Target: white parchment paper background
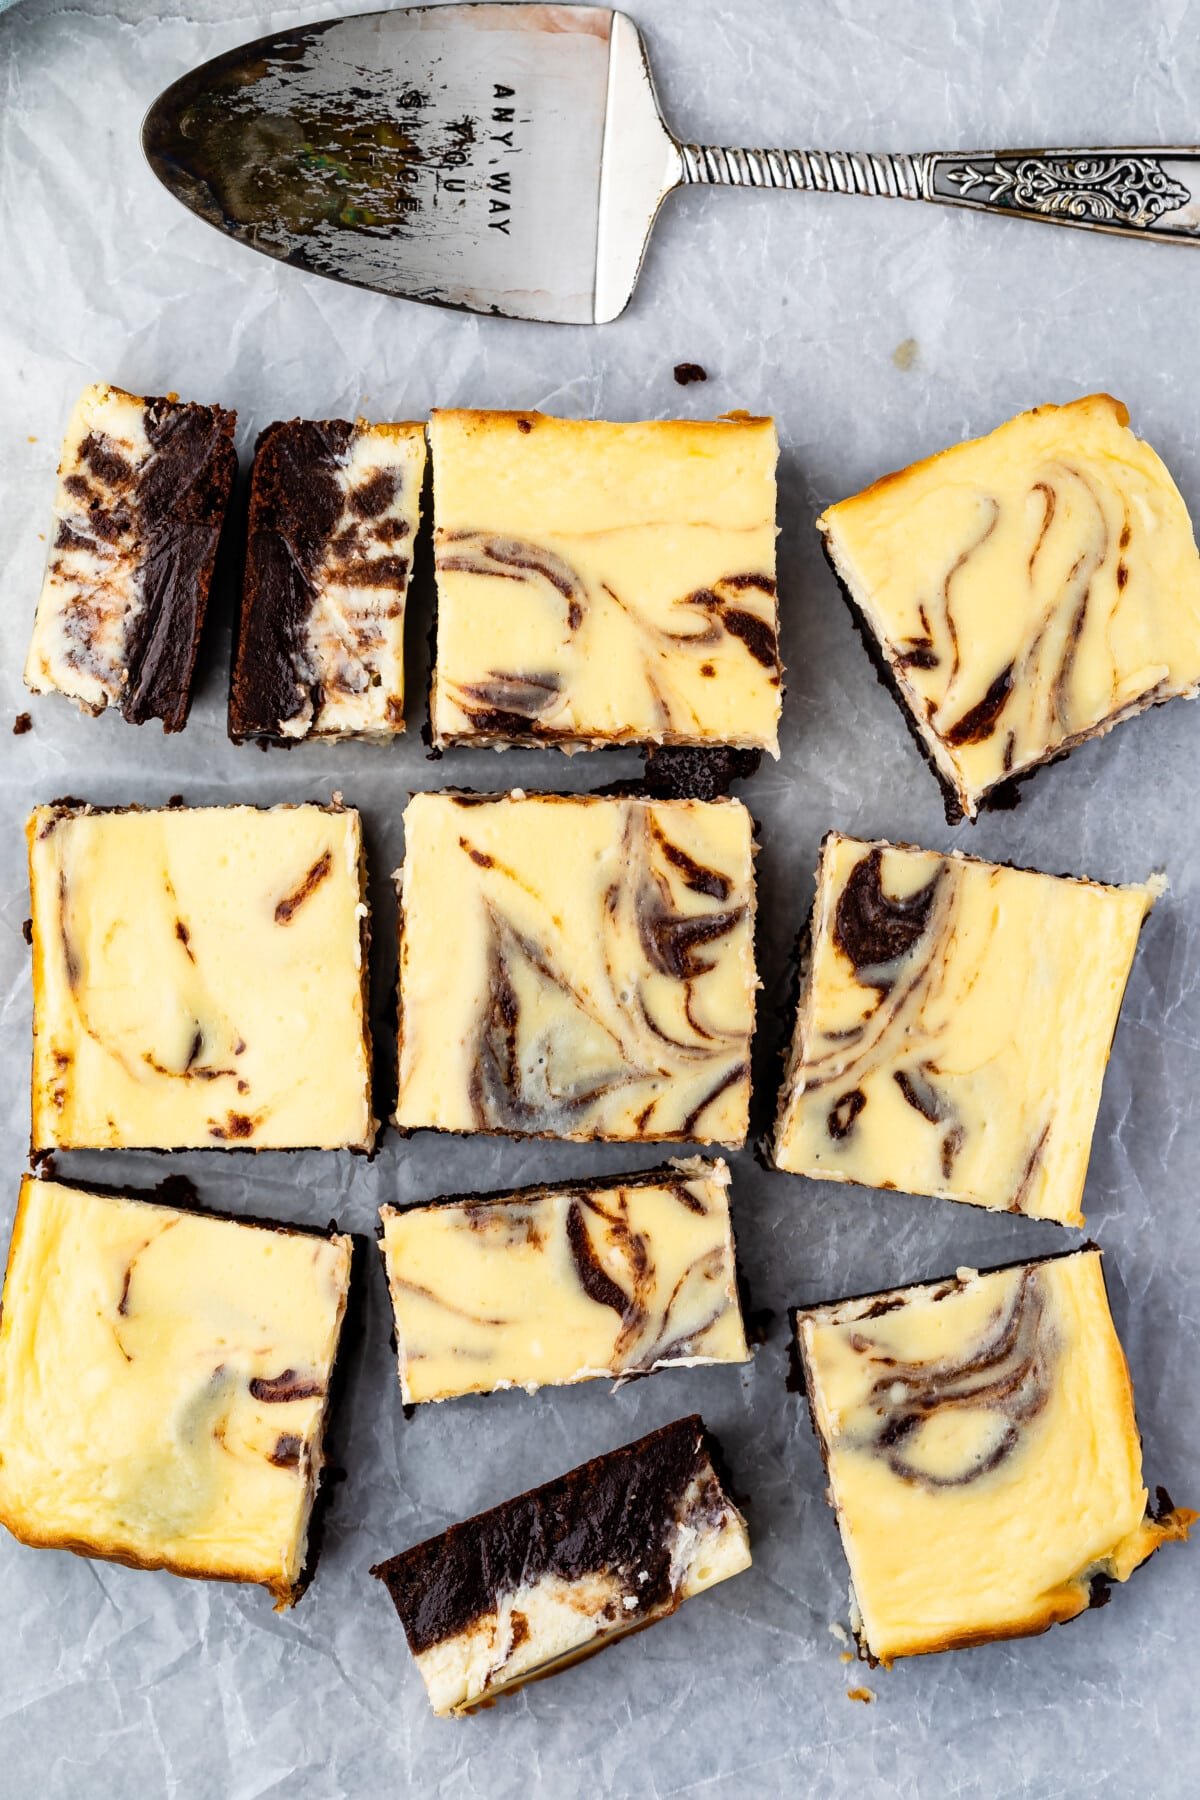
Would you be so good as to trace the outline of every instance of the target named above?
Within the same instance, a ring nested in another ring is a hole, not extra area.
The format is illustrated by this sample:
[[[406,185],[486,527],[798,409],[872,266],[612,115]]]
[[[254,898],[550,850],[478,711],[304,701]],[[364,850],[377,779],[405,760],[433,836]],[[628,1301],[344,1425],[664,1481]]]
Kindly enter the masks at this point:
[[[210,0],[179,8],[26,0],[0,20],[0,896],[0,1226],[6,1231],[26,1154],[29,987],[22,818],[33,803],[69,792],[104,802],[345,797],[366,813],[377,909],[376,1008],[387,1009],[401,810],[408,789],[449,783],[584,786],[635,771],[635,760],[465,753],[430,764],[418,739],[428,592],[412,600],[409,740],[396,749],[233,750],[223,734],[226,591],[191,727],[176,740],[40,701],[31,735],[11,738],[62,425],[79,386],[96,377],[238,407],[242,450],[273,417],[419,417],[433,404],[518,406],[619,417],[772,410],[781,430],[781,593],[789,682],[781,759],[745,791],[762,826],[758,1122],[771,1110],[785,959],[809,902],[817,842],[832,824],[1122,881],[1165,865],[1173,886],[1144,933],[1108,1075],[1086,1196],[1135,1376],[1149,1478],[1197,1503],[1200,1015],[1200,708],[1178,704],[1122,729],[1036,780],[1017,812],[948,832],[935,788],[853,635],[810,528],[818,508],[883,471],[1033,404],[1104,387],[1125,399],[1200,513],[1199,254],[886,201],[694,192],[667,207],[632,311],[604,330],[544,328],[444,314],[302,276],[227,242],[177,207],[143,166],[136,137],[144,107],[180,71],[217,51],[307,15]],[[785,1392],[785,1306],[1062,1246],[1060,1230],[924,1200],[821,1186],[762,1172],[747,1154],[734,1158],[737,1231],[755,1302],[775,1315],[752,1369],[663,1374],[612,1397],[604,1387],[459,1402],[402,1419],[377,1268],[343,1422],[346,1467],[316,1584],[292,1616],[276,1617],[259,1591],[181,1582],[0,1542],[0,1792],[19,1796],[516,1795],[1190,1794],[1196,1792],[1195,1641],[1200,1551],[1165,1551],[1103,1610],[1039,1640],[914,1662],[869,1678],[877,1704],[853,1705],[829,1622],[844,1614],[845,1574],[803,1405]],[[683,135],[738,142],[908,149],[1200,139],[1200,7],[1185,0],[967,0],[931,6],[880,0],[638,0],[666,105]],[[433,1720],[386,1596],[366,1571],[382,1555],[695,1407],[724,1438],[753,1522],[755,1569],[622,1647],[463,1724]],[[656,1154],[390,1136],[375,1163],[326,1155],[63,1158],[66,1173],[149,1183],[178,1167],[217,1205],[371,1231],[379,1202],[653,1163]],[[686,358],[709,369],[708,385],[677,388],[671,367]]]

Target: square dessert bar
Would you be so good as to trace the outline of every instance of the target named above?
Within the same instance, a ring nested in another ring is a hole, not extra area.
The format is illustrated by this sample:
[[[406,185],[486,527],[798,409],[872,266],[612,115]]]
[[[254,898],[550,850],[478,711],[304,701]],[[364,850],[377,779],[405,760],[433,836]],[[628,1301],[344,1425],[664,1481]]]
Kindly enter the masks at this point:
[[[440,411],[431,419],[438,609],[431,706],[434,745],[546,743],[572,751],[617,743],[750,746],[776,754],[781,688],[775,572],[777,438],[770,419],[619,423],[564,420],[533,413]]]
[[[359,816],[337,806],[226,807],[105,812],[70,802],[36,809],[28,823],[32,918],[34,1024],[32,1142],[34,1151],[90,1147],[370,1148],[373,1141],[368,1031],[364,998],[368,929]]]
[[[465,1714],[532,1680],[555,1672],[670,1614],[685,1600],[751,1566],[747,1525],[723,1485],[719,1445],[694,1414],[567,1473],[386,1561],[371,1571],[388,1586],[435,1714]]]
[[[749,1360],[738,1296],[727,1165],[696,1158],[637,1175],[581,1183],[525,1188],[514,1193],[441,1199],[404,1209],[381,1208],[383,1254],[393,1306],[403,1401],[412,1404],[513,1387],[536,1388],[608,1376],[624,1379],[663,1368]]]
[[[403,644],[405,607],[426,457],[423,425],[295,420],[271,424],[258,438],[253,468],[241,612],[230,688],[229,734],[236,742],[251,738],[289,742],[304,737],[390,737],[404,730]]]
[[[982,439],[966,442],[890,476],[826,511],[818,521],[830,559],[886,679],[907,711],[911,728],[943,784],[949,817],[974,817],[1002,785],[1156,703],[1200,692],[1200,562],[1184,500],[1157,454],[1130,430],[1125,406],[1103,394],[1023,413]]]
[[[1156,884],[1113,887],[880,842],[866,843],[832,833],[821,848],[807,969],[771,1153],[777,1168],[814,1178],[858,1182],[1077,1224],[1106,1061],[1142,921],[1161,888]]]
[[[752,823],[740,802],[529,795],[516,790],[506,796],[418,793],[405,811],[405,862],[400,877],[400,1030],[397,1123],[400,1127],[562,1138],[743,1143],[747,1132],[754,1001]]]
[[[62,450],[51,545],[25,669],[25,683],[34,693],[61,692],[92,715],[116,706],[131,724],[159,718],[168,732],[182,730],[188,715],[194,671],[220,534],[236,469],[233,435],[237,414],[218,407],[181,402],[175,397],[140,398],[104,383],[85,388],[70,420]]]
[[[965,1269],[948,1280],[798,1311],[793,1322],[811,1411],[851,1577],[851,1612],[862,1654],[882,1661],[1040,1632],[1107,1600],[1110,1582],[1125,1580],[1162,1542],[1185,1539],[1196,1514],[1172,1507],[1161,1488],[1156,1512],[1148,1511],[1129,1372],[1110,1316],[1099,1251],[1089,1246],[1062,1256],[981,1274]]]
[[[350,1237],[240,1221],[27,1177],[22,1184],[0,1314],[0,1520],[21,1542],[183,1575],[263,1584],[283,1607],[297,1599],[305,1581],[309,1522],[319,1482],[331,1376],[349,1289],[352,1248]]]

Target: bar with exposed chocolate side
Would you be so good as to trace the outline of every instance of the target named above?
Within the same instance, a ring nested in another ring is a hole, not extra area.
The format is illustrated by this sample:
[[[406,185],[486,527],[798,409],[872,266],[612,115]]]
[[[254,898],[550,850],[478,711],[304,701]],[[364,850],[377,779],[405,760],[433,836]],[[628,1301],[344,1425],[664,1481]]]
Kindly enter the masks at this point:
[[[20,1542],[182,1575],[262,1584],[282,1607],[292,1604],[312,1572],[308,1530],[321,1474],[331,1379],[349,1291],[352,1242],[339,1233],[253,1223],[27,1176],[22,1182],[0,1312],[0,1520]]]
[[[720,1448],[699,1417],[693,1414],[466,1521],[376,1566],[371,1572],[388,1586],[435,1714],[465,1714],[534,1679],[551,1674],[668,1615],[687,1599],[751,1566],[747,1525],[723,1484]]]
[[[417,793],[405,810],[405,863],[400,875],[400,1028],[397,1124],[401,1127],[567,1138],[741,1144],[746,1137],[756,977],[753,950],[753,834],[750,816],[741,802],[529,794]]]
[[[408,1405],[521,1386],[527,1391],[608,1376],[621,1381],[663,1368],[746,1362],[749,1356],[739,1302],[726,1163],[693,1158],[636,1175],[526,1188],[507,1194],[448,1197],[404,1208],[382,1207],[382,1250],[392,1302],[403,1401]]]
[[[233,435],[237,415],[220,407],[178,401],[176,396],[142,398],[101,382],[85,389],[72,413],[62,450],[50,548],[24,674],[33,693],[61,692],[91,715],[116,706],[131,724],[157,718],[172,733],[185,726],[218,545],[236,469]]]
[[[77,1148],[370,1148],[374,1139],[366,994],[369,927],[360,818],[335,805],[98,810],[74,801],[37,808],[27,824],[31,892],[34,1020],[32,1142],[35,1152]]]
[[[435,411],[431,420],[437,586],[436,650],[430,688],[433,744],[552,745],[571,752],[617,744],[748,747],[778,755],[777,728],[782,696],[775,572],[777,438],[772,420],[735,415],[722,420],[621,423],[557,419],[534,412]]]
[[[1089,1245],[1078,1251],[980,1274],[965,1268],[946,1280],[796,1311],[793,1330],[851,1580],[851,1617],[862,1655],[882,1661],[1038,1633],[1108,1600],[1111,1583],[1125,1581],[1162,1543],[1185,1540],[1196,1513],[1173,1506],[1161,1488],[1152,1508],[1145,1488],[1130,1376],[1109,1310],[1099,1250]]]
[[[912,730],[944,788],[950,820],[1011,799],[1011,782],[1155,704],[1200,693],[1200,561],[1185,503],[1160,457],[1130,430],[1125,406],[1099,393],[1063,406],[1043,406],[1019,415],[984,438],[963,443],[891,475],[827,510],[817,522],[829,557],[882,676],[904,708]]]
[[[831,832],[822,844],[805,976],[771,1152],[776,1168],[815,1178],[903,1190],[1077,1225],[1083,1222],[1081,1202],[1106,1063],[1142,923],[1164,885],[1161,878],[1121,888],[878,841],[866,843]]]
[[[237,743],[251,738],[288,743],[304,738],[392,737],[404,730],[403,640],[406,597],[418,525],[426,454],[423,424],[296,420],[269,425],[258,438],[252,471],[246,561],[229,699],[228,733]]]

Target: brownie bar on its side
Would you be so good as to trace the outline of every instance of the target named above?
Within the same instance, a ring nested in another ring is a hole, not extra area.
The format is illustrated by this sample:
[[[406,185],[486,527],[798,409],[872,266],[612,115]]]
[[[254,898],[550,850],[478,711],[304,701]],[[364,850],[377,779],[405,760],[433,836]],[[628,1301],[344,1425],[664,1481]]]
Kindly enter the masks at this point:
[[[252,475],[247,548],[240,621],[230,685],[229,734],[238,743],[254,737],[286,743],[305,737],[393,736],[404,730],[403,638],[405,605],[425,462],[424,426],[297,420],[270,425],[258,438]]]
[[[168,732],[185,726],[220,534],[236,469],[233,441],[236,414],[219,407],[180,402],[174,396],[141,398],[99,383],[83,391],[64,438],[55,510],[56,523],[25,670],[26,685],[35,693],[61,692],[93,715],[116,705],[132,724],[159,717]]]
[[[584,1657],[674,1611],[683,1600],[747,1568],[751,1561],[746,1523],[723,1485],[719,1446],[694,1414],[594,1460],[379,1564],[372,1571],[389,1589],[436,1714],[466,1713],[499,1695]]]
[[[272,1223],[244,1221],[115,1192],[101,1193],[26,1176],[22,1184],[0,1317],[0,1519],[21,1542],[196,1577],[260,1583],[285,1607],[298,1598],[316,1560],[309,1529],[320,1478],[332,1379],[350,1287],[353,1254],[350,1237]]]

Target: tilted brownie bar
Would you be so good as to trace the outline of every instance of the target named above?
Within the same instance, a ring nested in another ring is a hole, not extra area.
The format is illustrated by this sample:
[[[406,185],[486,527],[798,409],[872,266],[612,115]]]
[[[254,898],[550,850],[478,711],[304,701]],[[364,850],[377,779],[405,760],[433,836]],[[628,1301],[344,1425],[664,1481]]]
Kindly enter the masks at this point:
[[[69,422],[60,462],[54,533],[25,669],[25,683],[34,693],[61,692],[93,715],[114,706],[133,724],[159,717],[167,731],[180,731],[186,723],[194,672],[220,534],[236,469],[233,412],[165,397],[139,398],[104,383],[85,389]]]
[[[258,438],[253,469],[241,614],[230,688],[229,733],[236,742],[255,737],[286,742],[313,737],[393,736],[404,730],[403,644],[405,607],[425,464],[424,426],[295,420],[271,425]]]
[[[1090,1245],[1077,1252],[980,1274],[965,1268],[948,1280],[796,1311],[793,1321],[809,1402],[850,1571],[852,1620],[864,1655],[883,1661],[1040,1632],[1107,1599],[1109,1582],[1122,1582],[1163,1542],[1184,1540],[1197,1515],[1161,1497],[1158,1509],[1148,1509],[1129,1372],[1110,1316],[1099,1251]]]
[[[772,1151],[777,1168],[811,1177],[889,1187],[1077,1224],[1106,1061],[1142,922],[1162,887],[1159,882],[1117,888],[883,842],[865,843],[832,832],[821,847],[808,962]]]
[[[626,422],[561,420],[533,412],[437,411],[431,419],[438,609],[430,711],[434,745],[543,743],[571,751],[622,743],[696,746],[730,744],[778,753],[777,728],[782,696],[775,571],[777,441],[773,421],[736,415],[722,420]]]
[[[22,1184],[0,1314],[0,1520],[22,1542],[186,1575],[263,1584],[282,1606],[293,1603],[311,1569],[306,1544],[320,1473],[331,1378],[349,1290],[352,1249],[349,1237],[241,1221],[27,1177]]]
[[[739,1304],[726,1163],[696,1158],[637,1175],[529,1188],[514,1193],[441,1199],[415,1206],[381,1209],[383,1254],[392,1298],[403,1400],[407,1405],[508,1388],[572,1383],[605,1376],[621,1379],[663,1368],[749,1360]]]
[[[1158,455],[1129,429],[1127,409],[1104,394],[1059,407],[1045,406],[1020,415],[982,439],[966,442],[889,476],[826,511],[818,521],[830,560],[944,786],[951,811],[971,818],[1009,790],[1009,783],[1155,703],[1200,692],[1200,561],[1184,501]]]
[[[376,1566],[371,1572],[387,1585],[436,1714],[466,1713],[501,1694],[574,1662],[673,1612],[681,1602],[750,1566],[747,1525],[722,1484],[719,1447],[695,1414],[567,1473]]]

